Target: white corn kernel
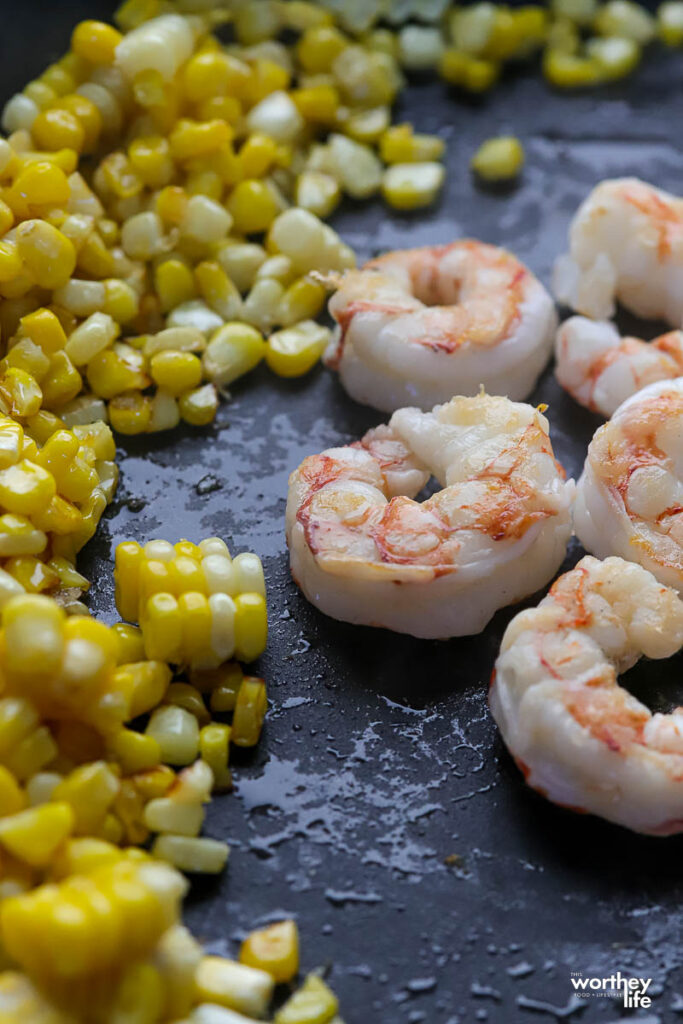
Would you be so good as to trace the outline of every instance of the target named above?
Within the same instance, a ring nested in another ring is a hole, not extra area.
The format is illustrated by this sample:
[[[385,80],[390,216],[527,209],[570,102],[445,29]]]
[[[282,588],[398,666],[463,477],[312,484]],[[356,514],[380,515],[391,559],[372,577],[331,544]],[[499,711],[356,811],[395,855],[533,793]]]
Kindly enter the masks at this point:
[[[158,836],[152,847],[152,855],[165,861],[185,872],[212,874],[222,872],[229,855],[229,847],[226,843],[208,838],[198,838],[166,834]]]
[[[211,648],[219,664],[232,657],[235,650],[235,625],[236,607],[232,597],[224,593],[215,593],[210,595],[208,601],[211,614]]]
[[[286,92],[280,90],[271,93],[253,107],[247,116],[247,128],[252,133],[263,133],[281,143],[290,143],[297,137],[304,127],[304,121],[295,104]]]
[[[21,93],[17,93],[8,100],[4,107],[2,115],[2,129],[9,134],[21,130],[30,130],[35,119],[40,112],[36,103],[27,96]]]
[[[261,560],[256,554],[245,552],[236,556],[232,563],[236,575],[237,593],[257,593],[265,598],[266,594],[265,587],[265,580]]]
[[[73,364],[78,367],[86,364],[97,354],[107,348],[119,334],[119,327],[112,317],[105,313],[97,312],[91,315],[71,333],[64,347],[65,352]]]
[[[225,959],[214,956],[205,956],[201,960],[196,973],[197,988],[200,998],[209,999],[222,1006],[260,1018],[265,1015],[272,997],[274,986],[274,979],[264,971]]]
[[[223,325],[223,319],[202,300],[189,300],[175,307],[167,318],[167,327],[194,327],[205,335],[210,333]]]
[[[128,33],[116,48],[116,63],[128,80],[133,81],[141,72],[156,70],[166,81],[170,81],[184,62],[191,56],[194,44],[194,34],[190,20],[176,14],[166,14],[148,21]]]
[[[181,234],[206,244],[217,242],[227,235],[232,225],[233,218],[221,204],[205,195],[197,194],[191,196],[187,202],[186,212],[180,225]]]
[[[162,761],[174,765],[188,765],[196,759],[199,748],[199,729],[196,717],[181,707],[171,705],[158,708],[152,713],[145,732],[160,742]]]

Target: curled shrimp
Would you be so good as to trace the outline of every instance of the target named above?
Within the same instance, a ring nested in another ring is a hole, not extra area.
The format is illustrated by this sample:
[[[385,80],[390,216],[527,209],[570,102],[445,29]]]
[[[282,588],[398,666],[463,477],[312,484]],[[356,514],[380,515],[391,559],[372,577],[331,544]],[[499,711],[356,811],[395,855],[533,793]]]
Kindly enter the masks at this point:
[[[613,556],[602,562],[588,555],[575,568],[558,579],[537,607],[519,612],[505,631],[490,691],[490,707],[507,746],[529,784],[552,801],[575,810],[593,813],[636,831],[664,836],[683,831],[683,707],[668,714],[654,714],[618,684],[618,674],[633,666],[642,656],[661,659],[675,654],[683,643],[683,604],[676,592],[662,585],[642,567]]]
[[[556,344],[556,376],[559,382],[580,404],[606,417],[611,416],[621,403],[644,387],[657,381],[673,379],[683,374],[683,331],[673,330],[649,342],[633,337],[622,337],[611,322],[595,321],[576,315],[564,322],[557,333]]]
[[[554,457],[546,418],[533,407],[482,394],[474,398],[458,397],[426,414],[413,408],[398,410],[387,425],[372,430],[359,442],[307,457],[290,478],[287,511],[287,529],[292,575],[308,599],[326,614],[345,621],[384,627],[422,637],[442,638],[480,632],[496,610],[537,590],[549,580],[563,560],[569,535],[573,487]],[[433,474],[443,488],[422,503],[413,500]]]
[[[605,180],[596,186],[580,206],[572,221],[569,234],[569,253],[557,259],[553,278],[553,287],[558,300],[580,313],[595,319],[609,319],[615,311],[615,300],[642,317],[664,319],[677,328],[683,323],[683,200],[635,178]]]
[[[574,528],[584,547],[596,556],[617,555],[641,564],[663,583],[683,592],[683,377],[675,380],[654,383],[631,397],[618,408],[610,420],[597,430],[590,444],[582,475],[578,484],[574,516]]]
[[[344,387],[355,400],[389,412],[410,404],[427,410],[455,395],[476,395],[482,385],[490,392],[521,400],[530,393],[550,354],[557,319],[552,298],[533,274],[507,251],[475,240],[462,240],[448,245],[393,252],[367,263],[360,271],[349,271],[343,278],[328,308],[339,326],[325,356],[328,367],[338,370]]]

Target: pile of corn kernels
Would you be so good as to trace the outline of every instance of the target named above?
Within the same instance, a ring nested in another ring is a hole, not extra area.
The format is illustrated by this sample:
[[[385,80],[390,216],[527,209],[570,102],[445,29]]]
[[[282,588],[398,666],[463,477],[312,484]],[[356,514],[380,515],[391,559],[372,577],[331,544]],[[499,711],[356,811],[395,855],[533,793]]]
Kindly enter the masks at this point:
[[[598,85],[630,73],[656,36],[668,46],[683,45],[683,2],[665,2],[654,16],[630,0],[554,0],[549,9],[479,3],[451,10],[449,0],[231,0],[126,0],[118,15],[119,28],[88,20],[75,27],[70,51],[5,105],[0,150],[0,766],[0,1017],[9,1024],[246,1024],[269,1013],[276,984],[289,985],[299,972],[296,923],[284,920],[245,939],[238,962],[205,955],[179,921],[186,872],[219,872],[228,858],[227,844],[199,835],[210,793],[230,789],[229,748],[257,743],[267,706],[265,684],[239,667],[256,659],[267,643],[265,585],[259,559],[246,552],[232,559],[222,540],[125,542],[117,549],[115,575],[120,622],[111,628],[90,618],[81,597],[89,585],[75,563],[117,488],[114,433],[135,434],[211,424],[222,392],[263,360],[278,376],[295,377],[313,369],[329,340],[329,330],[315,321],[326,295],[318,277],[353,267],[354,254],[325,222],[345,195],[357,201],[380,193],[394,209],[415,209],[433,202],[444,181],[443,140],[392,122],[392,106],[407,73],[434,71],[455,87],[481,93],[496,84],[505,63],[540,53],[544,77],[558,88]],[[274,1015],[277,1024],[339,1024],[337,999],[314,972]],[[472,160],[475,172],[488,179],[512,178],[523,164],[523,150],[515,138],[490,139]]]

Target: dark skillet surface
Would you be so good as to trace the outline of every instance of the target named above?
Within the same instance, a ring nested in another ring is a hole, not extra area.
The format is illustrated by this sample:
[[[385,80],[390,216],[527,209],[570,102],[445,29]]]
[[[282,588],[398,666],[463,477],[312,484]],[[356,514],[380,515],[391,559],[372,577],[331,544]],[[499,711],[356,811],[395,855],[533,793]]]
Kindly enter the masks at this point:
[[[572,970],[603,977],[618,969],[653,979],[651,1020],[680,1021],[683,987],[680,910],[682,839],[652,840],[553,807],[526,789],[497,736],[486,703],[486,688],[502,633],[515,610],[504,610],[479,637],[435,643],[338,623],[318,615],[299,594],[289,577],[282,529],[287,475],[306,455],[355,438],[383,417],[352,402],[328,372],[320,368],[303,380],[286,383],[261,370],[240,384],[212,428],[119,443],[120,491],[80,564],[94,582],[91,606],[110,622],[115,619],[111,566],[112,547],[123,538],[224,536],[235,550],[253,549],[263,556],[269,585],[271,637],[258,669],[268,680],[271,708],[262,742],[253,755],[235,757],[236,792],[212,802],[205,833],[228,840],[233,848],[229,869],[218,881],[197,883],[185,915],[194,932],[216,951],[232,954],[243,931],[284,914],[296,914],[302,933],[304,970],[327,964],[347,1024],[481,1021],[522,1022],[568,1015]],[[556,96],[530,73],[523,72],[482,102],[466,103],[438,84],[416,81],[400,101],[399,115],[449,141],[447,185],[439,208],[407,217],[390,213],[378,202],[346,206],[334,224],[362,258],[390,248],[445,242],[466,234],[509,247],[547,283],[553,258],[564,247],[569,217],[591,186],[603,177],[634,174],[681,193],[680,114],[683,102],[682,58],[658,53],[629,81],[596,94]],[[2,96],[6,97],[65,49],[70,28],[80,17],[108,16],[111,4],[61,2],[49,5],[3,3],[0,61]],[[575,405],[547,372],[531,398],[548,403],[555,450],[570,474],[578,474],[597,419]],[[485,192],[471,182],[467,161],[480,140],[507,129],[521,136],[529,158],[519,187]],[[634,668],[626,681],[653,708],[666,709],[680,702],[680,658]],[[583,1022],[614,1021],[624,1012],[612,999],[590,999],[570,1016]],[[581,555],[574,544],[566,567]]]

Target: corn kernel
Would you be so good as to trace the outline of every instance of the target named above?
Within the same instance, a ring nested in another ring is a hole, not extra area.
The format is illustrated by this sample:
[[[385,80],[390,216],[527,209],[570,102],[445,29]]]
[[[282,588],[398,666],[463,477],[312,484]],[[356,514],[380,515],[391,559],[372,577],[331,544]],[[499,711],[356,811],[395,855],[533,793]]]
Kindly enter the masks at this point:
[[[240,963],[264,970],[272,976],[278,984],[291,981],[298,972],[299,960],[299,948],[298,931],[294,920],[286,920],[272,925],[265,929],[252,932],[242,944],[240,952]]]
[[[487,181],[501,181],[513,178],[519,173],[524,162],[524,152],[520,142],[513,136],[502,136],[487,140],[479,148],[471,161],[471,167],[479,177]]]
[[[338,1000],[319,976],[315,974],[309,974],[302,987],[292,995],[276,1014],[274,1020],[275,1024],[300,1024],[304,1021],[314,1024],[327,1024],[333,1020],[338,1009]]]
[[[320,358],[330,338],[329,330],[311,320],[305,320],[293,327],[273,333],[268,339],[265,356],[266,362],[272,371],[283,377],[296,377],[308,372]]]
[[[235,706],[231,736],[232,742],[239,746],[247,747],[255,745],[259,739],[267,707],[267,697],[265,683],[260,679],[253,677],[244,677],[238,691]]]
[[[152,412],[150,399],[138,392],[125,392],[114,397],[109,404],[109,417],[113,429],[119,433],[131,435],[142,433],[149,430]]]
[[[205,426],[212,422],[215,417],[218,406],[218,398],[216,390],[213,384],[208,384],[186,392],[179,397],[179,408],[182,419],[187,423],[194,426]]]
[[[226,865],[230,849],[225,843],[211,839],[165,834],[157,837],[152,847],[152,852],[154,856],[171,864],[184,872],[211,874],[220,873]]]
[[[67,282],[71,276],[76,264],[76,251],[72,242],[59,231],[46,222],[37,220],[26,220],[18,226],[16,234],[17,252],[25,267],[38,285],[48,289],[58,288]]]
[[[116,49],[123,37],[116,29],[109,25],[100,21],[88,20],[79,23],[72,34],[71,45],[74,52],[85,60],[92,64],[109,64],[114,61]]]
[[[24,810],[0,820],[0,844],[12,854],[32,866],[38,868],[47,867],[58,848],[70,834],[74,825],[74,812],[69,804],[55,802]]]
[[[227,210],[232,216],[235,230],[241,233],[250,234],[267,230],[279,212],[278,203],[267,183],[255,179],[239,182],[234,189],[227,202]]]
[[[84,149],[86,137],[84,128],[78,117],[66,109],[58,107],[53,107],[41,111],[32,123],[31,130],[34,139],[38,147],[51,151],[67,148],[80,152]]]
[[[274,986],[274,979],[264,971],[214,956],[203,956],[196,973],[197,992],[200,1000],[213,1003],[259,1018],[264,1016],[272,997]]]

